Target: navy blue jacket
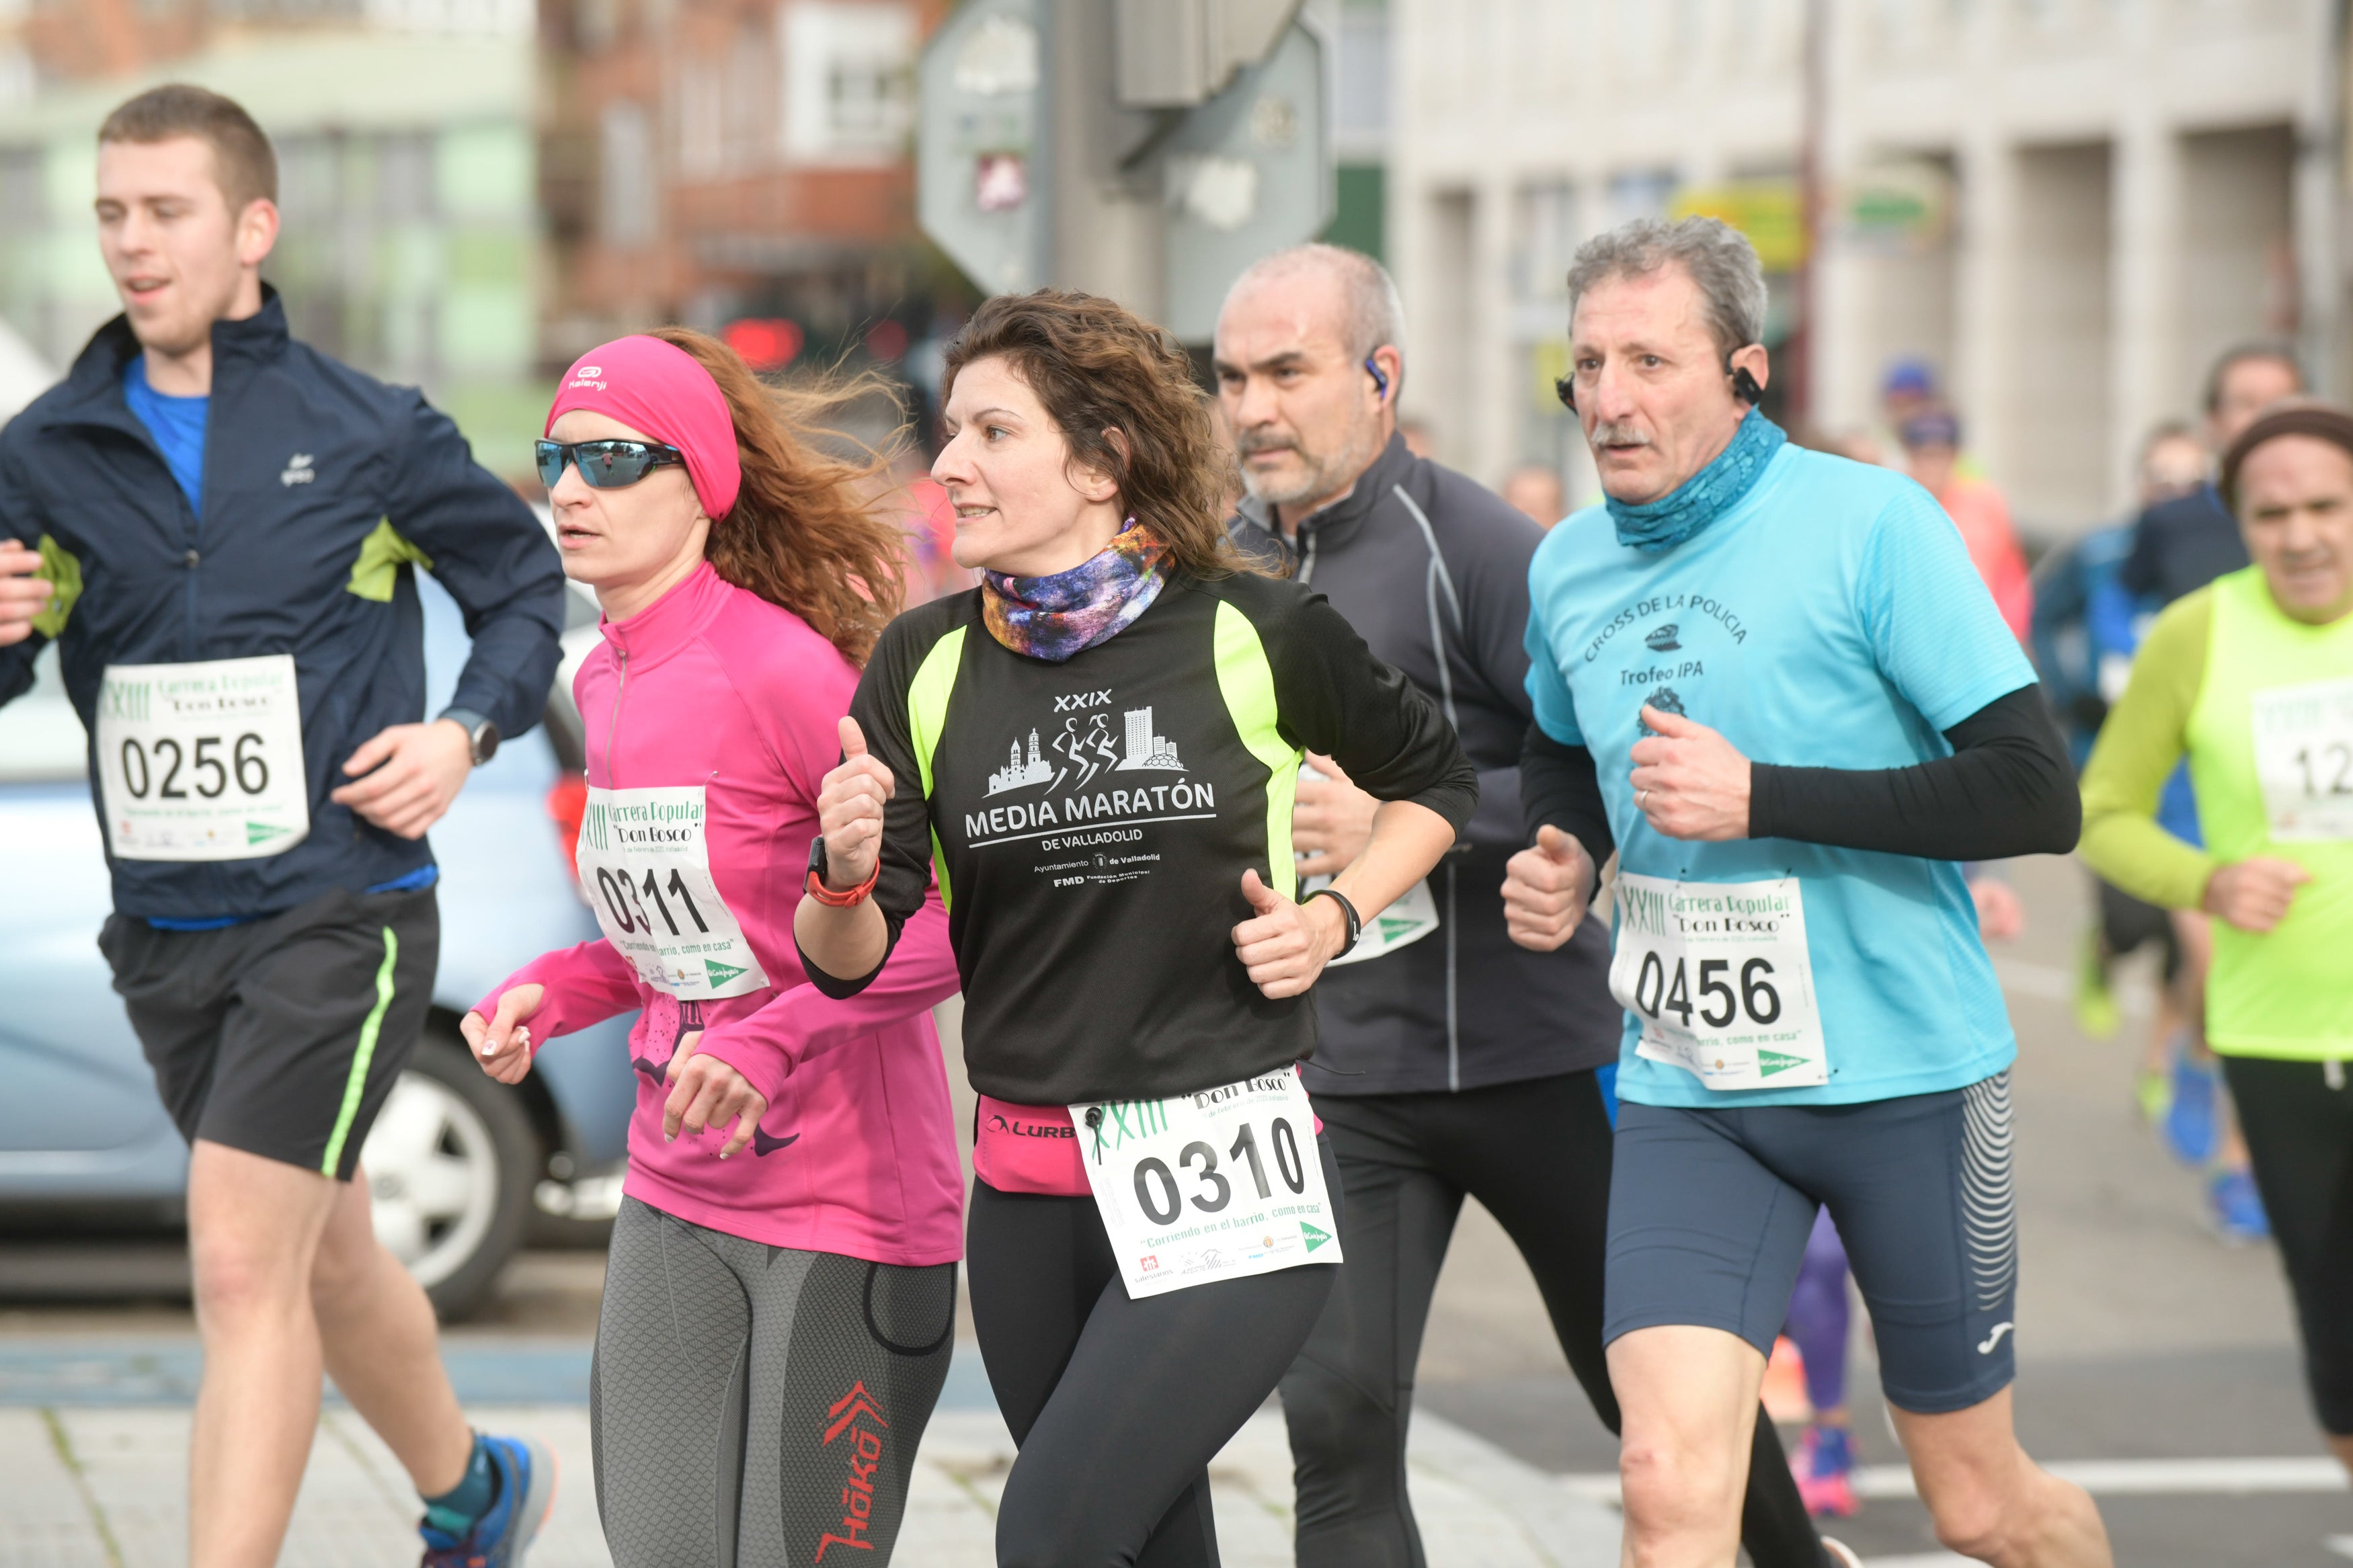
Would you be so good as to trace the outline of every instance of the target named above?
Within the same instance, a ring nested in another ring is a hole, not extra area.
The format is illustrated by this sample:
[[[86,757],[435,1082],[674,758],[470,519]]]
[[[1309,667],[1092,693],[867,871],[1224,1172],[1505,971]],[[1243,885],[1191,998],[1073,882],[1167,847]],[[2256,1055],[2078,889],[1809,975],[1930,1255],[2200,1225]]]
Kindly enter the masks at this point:
[[[385,832],[328,799],[353,750],[385,727],[425,718],[422,616],[411,566],[425,564],[459,604],[473,644],[452,705],[484,715],[512,738],[540,719],[558,660],[565,591],[560,558],[527,505],[476,462],[458,428],[415,389],[386,385],[292,340],[274,289],[254,318],[216,323],[200,520],[121,393],[121,371],[140,348],[123,317],[100,330],[65,379],[0,429],[0,536],[39,545],[58,589],[31,638],[0,650],[0,702],[27,689],[39,647],[58,640],[68,695],[94,736],[96,700],[106,667],[292,654],[298,679],[311,826],[306,840],[276,857],[205,863],[110,859],[116,910],[130,915],[195,920],[286,910],[337,888],[355,890],[397,879],[432,863],[428,845]]]

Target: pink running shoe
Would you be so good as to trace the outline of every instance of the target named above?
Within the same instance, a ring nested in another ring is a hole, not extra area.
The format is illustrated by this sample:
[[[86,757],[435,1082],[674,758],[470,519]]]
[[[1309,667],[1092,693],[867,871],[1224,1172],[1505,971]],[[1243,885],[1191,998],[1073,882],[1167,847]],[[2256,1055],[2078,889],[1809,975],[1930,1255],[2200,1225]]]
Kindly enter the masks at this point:
[[[1809,1425],[1790,1465],[1804,1505],[1812,1517],[1851,1518],[1858,1513],[1861,1506],[1852,1483],[1853,1462],[1849,1434],[1845,1428]]]

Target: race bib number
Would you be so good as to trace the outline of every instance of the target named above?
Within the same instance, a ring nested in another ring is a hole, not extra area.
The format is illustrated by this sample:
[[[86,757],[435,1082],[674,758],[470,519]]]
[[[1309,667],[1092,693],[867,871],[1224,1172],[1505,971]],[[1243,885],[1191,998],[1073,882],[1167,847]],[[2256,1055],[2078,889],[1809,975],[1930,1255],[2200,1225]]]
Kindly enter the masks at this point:
[[[2284,843],[2353,839],[2353,679],[2337,679],[2265,689],[2254,693],[2250,705],[2255,764],[2272,838]]]
[[[1796,877],[1733,884],[1683,882],[1620,871],[1616,885],[1617,926],[1609,982],[1612,994],[1639,1021],[1638,1056],[1689,1070],[1712,1090],[1816,1086],[1828,1082],[1827,1055],[1815,1000],[1799,884]]]
[[[705,788],[695,785],[613,790],[590,787],[575,858],[581,884],[607,939],[652,988],[681,1000],[711,1000],[748,994],[768,987],[768,978],[716,889],[708,866]]]
[[[1219,1279],[1256,1275],[1310,1263],[1338,1263],[1341,1250],[1315,1142],[1314,1114],[1296,1070],[1285,1068],[1214,1089],[1164,1100],[1071,1104],[1088,1179],[1131,1299],[1142,1299]]]
[[[289,654],[188,663],[107,667],[98,697],[97,748],[100,792],[111,851],[117,858],[161,861],[220,861],[263,858],[283,853],[306,838],[310,825],[296,668]]]

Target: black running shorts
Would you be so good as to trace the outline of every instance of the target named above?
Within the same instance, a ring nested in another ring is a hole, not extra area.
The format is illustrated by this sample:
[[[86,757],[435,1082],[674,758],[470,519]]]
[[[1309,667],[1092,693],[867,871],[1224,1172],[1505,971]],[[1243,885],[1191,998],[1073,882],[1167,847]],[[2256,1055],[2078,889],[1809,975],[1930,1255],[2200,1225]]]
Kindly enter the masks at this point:
[[[109,920],[99,939],[165,1105],[185,1139],[206,1141],[349,1181],[369,1129],[424,1027],[438,962],[438,919],[433,889],[414,891],[370,894],[337,890],[273,917],[214,931],[174,932],[119,913]]]
[[[1784,1320],[1818,1207],[1828,1206],[1871,1314],[1885,1396],[1894,1406],[1918,1414],[1946,1414],[1976,1405],[2011,1383],[2017,1253],[2008,1071],[1960,1089],[1849,1105],[1683,1109],[1621,1103],[1614,1152],[1605,1290],[1605,1342],[1649,1326],[1701,1325],[1736,1333],[1767,1356]]]

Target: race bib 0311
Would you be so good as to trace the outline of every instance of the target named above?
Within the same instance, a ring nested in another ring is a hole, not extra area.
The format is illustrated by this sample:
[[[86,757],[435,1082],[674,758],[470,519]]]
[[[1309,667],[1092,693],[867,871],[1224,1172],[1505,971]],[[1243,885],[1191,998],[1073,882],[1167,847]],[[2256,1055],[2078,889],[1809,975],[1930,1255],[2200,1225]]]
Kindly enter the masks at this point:
[[[575,858],[581,884],[607,939],[650,987],[681,1000],[714,1000],[766,989],[769,980],[716,888],[709,868],[706,802],[703,785],[589,790]]]
[[[1795,877],[1740,883],[1686,882],[1622,872],[1617,878],[1615,948],[1609,979],[1612,994],[1639,1021],[1637,1055],[1689,1070],[1711,1089],[1812,1087],[1828,1082],[1827,1053],[1816,1004],[1799,879]]]
[[[174,664],[107,667],[97,701],[97,757],[100,795],[112,855],[122,860],[220,861],[265,858],[283,853],[306,838],[310,826],[296,666],[287,654]]]
[[[1130,1297],[1140,1299],[1216,1280],[1342,1260],[1339,1239],[1315,1141],[1314,1113],[1295,1068],[1283,1068],[1216,1089],[1155,1100],[1083,1102],[1069,1106],[1086,1173]]]

